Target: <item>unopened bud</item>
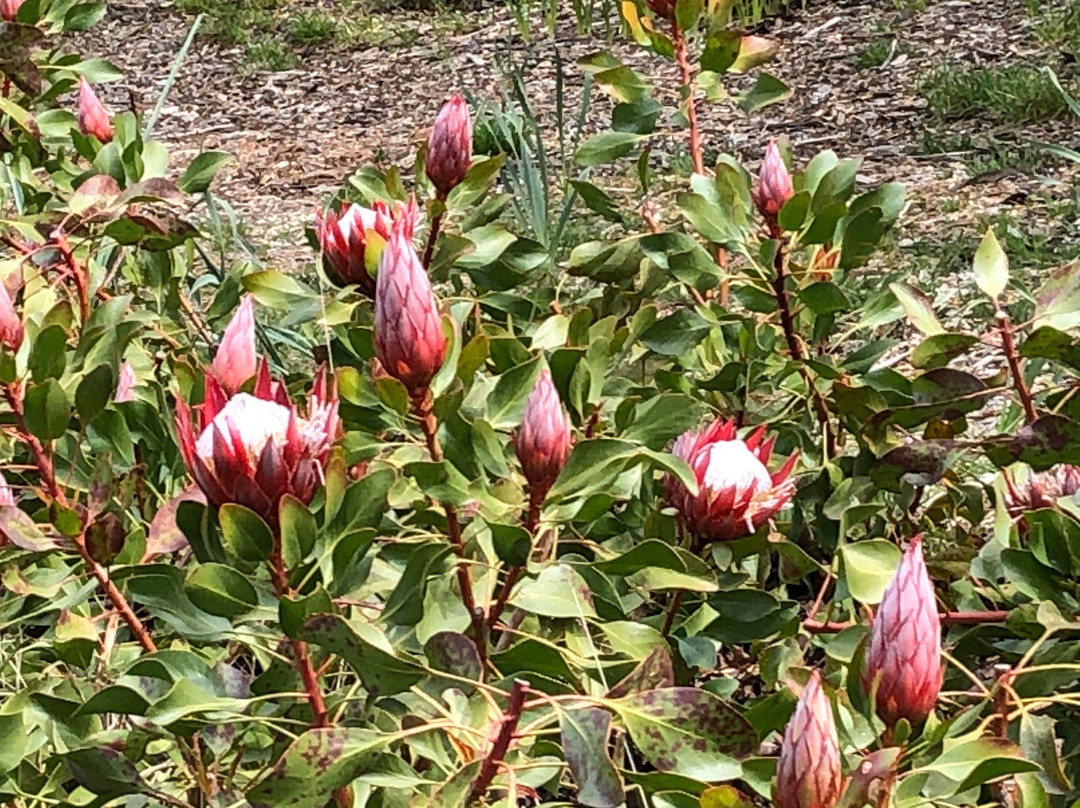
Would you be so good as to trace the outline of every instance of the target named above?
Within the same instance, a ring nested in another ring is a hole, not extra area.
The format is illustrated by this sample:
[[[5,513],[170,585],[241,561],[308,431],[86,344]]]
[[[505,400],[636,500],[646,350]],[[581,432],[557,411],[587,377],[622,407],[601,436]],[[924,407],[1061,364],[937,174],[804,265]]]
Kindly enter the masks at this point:
[[[16,15],[24,0],[0,0],[0,19],[6,22],[10,22],[14,20]]]
[[[514,435],[514,448],[529,484],[541,494],[546,493],[566,463],[572,446],[571,425],[552,380],[550,370],[544,368],[526,402],[521,425]]]
[[[831,704],[821,685],[819,671],[814,671],[809,682],[800,697],[794,713],[786,728],[777,767],[773,793],[773,802],[776,808],[833,808],[841,794],[843,782],[838,737]]]
[[[78,123],[80,131],[86,135],[95,137],[102,143],[109,143],[113,137],[113,129],[108,112],[89,83],[84,78],[80,77],[79,82],[78,107]]]
[[[4,284],[0,283],[0,346],[16,352],[21,345],[24,337],[24,329],[22,321]]]
[[[245,295],[225,330],[211,366],[211,373],[230,396],[240,390],[244,383],[256,373],[258,362],[256,351],[256,339],[253,309],[253,298],[249,295]]]
[[[465,178],[472,159],[472,125],[468,105],[461,96],[455,94],[444,104],[435,121],[428,143],[425,168],[427,176],[434,185],[440,196],[444,197]]]
[[[783,206],[794,193],[792,177],[788,170],[778,147],[774,141],[770,141],[760,171],[758,185],[753,194],[754,201],[761,215],[768,220],[774,220]]]

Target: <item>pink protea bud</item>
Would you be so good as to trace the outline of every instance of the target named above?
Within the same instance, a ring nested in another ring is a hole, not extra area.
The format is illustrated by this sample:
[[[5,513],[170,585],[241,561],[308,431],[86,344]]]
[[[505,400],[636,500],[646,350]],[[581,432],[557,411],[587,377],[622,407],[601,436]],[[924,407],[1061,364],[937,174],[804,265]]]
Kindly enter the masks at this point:
[[[923,559],[921,537],[916,536],[912,541],[883,597],[873,622],[862,683],[869,694],[876,687],[876,712],[890,728],[904,717],[914,726],[924,720],[934,708],[943,680],[940,651],[941,627],[933,587]]]
[[[843,786],[839,743],[831,704],[821,685],[819,671],[814,671],[797,704],[795,711],[786,728],[777,766],[773,790],[773,802],[776,808],[833,808],[840,798]]]
[[[514,448],[523,470],[536,498],[542,497],[552,485],[568,459],[572,444],[571,423],[562,405],[549,370],[544,368],[526,402],[521,425],[513,437]]]
[[[10,22],[14,20],[16,15],[24,0],[0,0],[0,20]]]
[[[665,478],[668,500],[679,512],[689,532],[700,544],[733,540],[751,534],[788,503],[794,494],[796,483],[789,476],[797,458],[797,453],[789,457],[780,470],[771,474],[766,467],[772,452],[774,439],[763,441],[765,426],[759,428],[744,441],[737,437],[735,423],[718,419],[702,431],[687,431],[673,444],[672,453],[688,463],[696,478],[699,490],[695,496],[672,474]]]
[[[248,379],[255,375],[257,367],[255,324],[253,310],[253,298],[249,295],[245,295],[224,332],[210,369],[212,375],[230,395],[236,393]]]
[[[426,272],[408,236],[403,222],[395,222],[393,231],[381,258],[376,283],[374,337],[378,357],[386,372],[403,383],[412,395],[422,395],[443,363],[447,342],[434,293]]]
[[[758,184],[753,193],[753,200],[762,216],[774,222],[780,210],[794,192],[792,177],[788,170],[776,142],[770,141],[760,171]]]
[[[1074,495],[1080,488],[1080,468],[1066,464],[1061,464],[1047,471],[1035,472],[1024,466],[1015,466],[1002,473],[1005,483],[1004,504],[1009,514],[1015,519],[1022,517],[1026,512],[1046,508],[1055,508],[1060,498]]]
[[[120,367],[118,382],[114,397],[115,403],[122,403],[134,400],[134,389],[138,383],[133,367],[128,361],[124,361]]]
[[[14,352],[18,351],[24,337],[24,329],[22,321],[4,284],[0,283],[0,347],[6,348]]]
[[[183,401],[178,404],[177,427],[182,454],[195,480],[213,507],[234,502],[253,510],[272,526],[277,524],[280,499],[289,493],[306,504],[311,501],[321,482],[339,426],[337,393],[334,385],[328,385],[325,370],[321,370],[315,382],[303,417],[287,398],[282,387],[269,382],[268,373],[260,372],[254,395],[239,393],[229,398],[213,377],[207,377],[205,401],[194,422],[190,409]]]
[[[367,297],[375,297],[375,277],[380,259],[394,222],[399,219],[407,222],[407,237],[411,238],[417,216],[417,204],[414,196],[408,205],[397,203],[395,208],[382,201],[376,201],[371,209],[348,203],[337,213],[329,210],[325,216],[316,211],[316,233],[333,282],[342,286],[356,284]]]
[[[89,83],[84,78],[80,77],[79,82],[78,107],[78,125],[81,132],[86,135],[95,137],[102,143],[109,143],[113,137],[113,129],[108,112]]]
[[[425,168],[427,176],[443,198],[464,179],[471,163],[473,131],[469,110],[466,102],[460,95],[454,94],[442,107],[433,126],[427,147]]]
[[[0,474],[0,506],[15,506],[16,504],[13,491],[8,484],[1,471]]]

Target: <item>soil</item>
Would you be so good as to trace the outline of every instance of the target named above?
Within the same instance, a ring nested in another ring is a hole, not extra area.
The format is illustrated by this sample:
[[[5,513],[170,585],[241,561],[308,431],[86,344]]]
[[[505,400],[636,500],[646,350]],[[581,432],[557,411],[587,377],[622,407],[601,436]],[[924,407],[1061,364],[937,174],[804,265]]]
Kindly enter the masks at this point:
[[[578,36],[570,19],[560,20],[552,37],[536,22],[529,43],[523,40],[509,12],[501,5],[460,12],[472,31],[452,36],[422,36],[410,47],[372,47],[341,51],[311,48],[301,54],[302,68],[278,73],[251,73],[241,51],[198,36],[169,95],[154,133],[184,162],[201,149],[221,149],[236,156],[214,187],[244,218],[253,242],[268,247],[270,261],[280,268],[302,268],[313,260],[302,233],[314,212],[356,168],[373,161],[411,171],[415,151],[446,95],[461,88],[481,99],[496,99],[509,91],[503,68],[509,61],[523,66],[544,126],[553,127],[555,50],[561,57],[568,108],[576,108],[583,81],[577,58],[606,49],[673,92],[677,80],[675,66],[625,40]],[[907,184],[912,204],[904,219],[901,242],[934,237],[1003,210],[1017,212],[1033,225],[1043,218],[1045,200],[1068,195],[1074,169],[1067,165],[1035,177],[1008,170],[972,178],[959,154],[920,154],[926,116],[918,82],[935,67],[1031,61],[1044,64],[1021,3],[941,1],[919,11],[899,9],[889,0],[838,3],[809,1],[807,10],[763,24],[757,32],[780,41],[780,51],[768,68],[794,89],[791,99],[749,116],[727,103],[700,103],[706,153],[731,152],[753,163],[769,137],[787,137],[799,162],[823,148],[865,157],[860,179],[868,185],[895,179]],[[86,55],[108,58],[122,69],[126,79],[105,89],[113,107],[133,102],[142,109],[153,107],[192,21],[167,3],[111,2],[106,20],[75,43]],[[997,133],[1006,138],[1067,144],[1074,135],[1071,121],[1056,120]],[[851,61],[875,42],[893,42],[888,60],[879,68],[857,69]],[[608,124],[611,104],[595,90],[586,128],[600,130]],[[425,14],[401,11],[402,20],[425,31]],[[749,76],[735,79],[734,88],[748,87]],[[990,125],[968,122],[975,132]]]

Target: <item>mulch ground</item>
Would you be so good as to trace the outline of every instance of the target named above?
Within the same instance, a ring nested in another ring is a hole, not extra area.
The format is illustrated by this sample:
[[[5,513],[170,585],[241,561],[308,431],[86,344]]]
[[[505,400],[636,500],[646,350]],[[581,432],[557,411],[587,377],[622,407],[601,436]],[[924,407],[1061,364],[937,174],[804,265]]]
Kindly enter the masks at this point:
[[[301,55],[302,68],[278,73],[249,73],[241,51],[199,36],[166,103],[155,132],[182,162],[201,149],[221,149],[236,157],[215,188],[245,218],[251,241],[268,247],[270,260],[280,268],[302,268],[313,260],[301,234],[314,209],[360,166],[374,161],[411,170],[413,154],[445,96],[464,87],[477,97],[495,99],[509,90],[503,67],[511,61],[524,67],[543,125],[553,126],[555,50],[561,55],[568,108],[575,108],[583,85],[577,58],[605,48],[666,87],[674,88],[674,66],[628,42],[578,36],[568,19],[549,37],[538,22],[531,42],[524,42],[508,12],[500,5],[468,12],[475,31],[454,36],[421,36],[415,46],[362,48],[336,52],[314,47]],[[922,11],[901,11],[889,0],[838,3],[809,1],[807,11],[764,24],[759,32],[781,41],[780,53],[768,68],[795,89],[792,98],[748,117],[727,103],[701,105],[706,149],[732,152],[749,161],[757,160],[768,137],[786,136],[801,161],[823,148],[866,158],[859,178],[868,184],[897,179],[907,185],[913,203],[904,220],[901,243],[936,237],[1001,210],[1018,212],[1034,227],[1043,216],[1044,200],[1069,193],[1071,168],[1062,168],[1039,177],[1008,172],[972,178],[958,155],[919,155],[925,115],[917,84],[935,66],[1003,63],[1037,58],[1036,46],[1020,3],[942,1]],[[130,96],[143,109],[154,104],[192,21],[166,3],[110,2],[107,20],[74,43],[87,55],[107,57],[122,69],[126,78],[105,91],[113,107],[124,106]],[[1011,132],[1016,138],[1065,143],[1075,138],[1071,121],[1052,121]],[[850,61],[881,38],[897,43],[883,67],[858,71]],[[597,93],[586,127],[599,130],[607,124],[611,104]],[[402,18],[423,30],[424,16],[414,12]]]

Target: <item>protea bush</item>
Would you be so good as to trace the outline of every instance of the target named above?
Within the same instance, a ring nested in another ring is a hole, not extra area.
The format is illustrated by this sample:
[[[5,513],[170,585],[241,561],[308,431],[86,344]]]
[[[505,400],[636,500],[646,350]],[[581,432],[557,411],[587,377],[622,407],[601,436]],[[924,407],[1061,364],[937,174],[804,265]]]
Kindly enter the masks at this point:
[[[583,59],[593,89],[618,101],[558,135],[532,122],[526,99],[557,90],[523,72],[515,109],[529,122],[506,155],[473,153],[472,112],[508,103],[431,60],[420,91],[403,76],[395,91],[424,111],[431,128],[389,170],[356,165],[338,192],[311,200],[310,255],[292,265],[264,265],[239,252],[212,179],[229,155],[213,151],[171,164],[148,119],[100,101],[118,70],[71,52],[71,37],[106,11],[97,3],[0,2],[0,782],[0,805],[400,808],[525,805],[645,808],[1074,805],[1080,768],[1076,720],[1080,547],[1077,265],[1012,284],[1006,255],[993,234],[971,239],[973,266],[961,295],[917,288],[889,250],[895,225],[917,227],[899,182],[873,183],[888,167],[765,134],[736,154],[697,115],[726,93],[750,113],[787,93],[765,63],[781,45],[731,26],[731,3],[622,3],[626,29],[645,51],[629,63],[608,52]],[[149,66],[131,88],[169,84]],[[384,117],[386,142],[406,142],[393,118]],[[753,74],[742,97],[726,72]]]

